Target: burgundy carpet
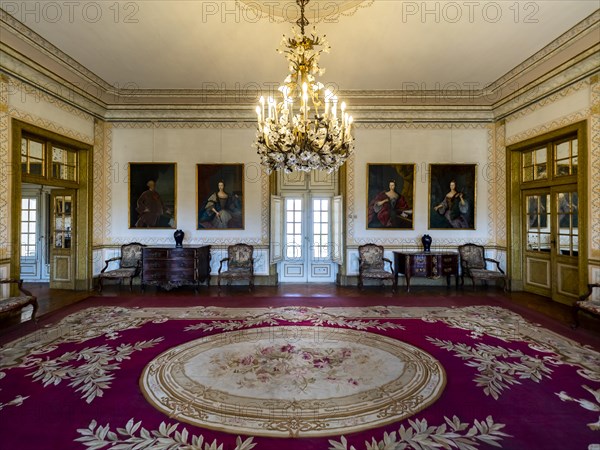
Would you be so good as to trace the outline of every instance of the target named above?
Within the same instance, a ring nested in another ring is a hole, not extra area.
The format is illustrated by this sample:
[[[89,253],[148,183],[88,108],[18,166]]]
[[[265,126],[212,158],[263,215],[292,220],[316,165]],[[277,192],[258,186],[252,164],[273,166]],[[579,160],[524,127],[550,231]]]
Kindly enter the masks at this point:
[[[235,449],[239,450],[372,449],[600,449],[600,353],[528,321],[511,311],[493,306],[455,307],[289,307],[285,308],[151,307],[97,306],[77,311],[54,323],[0,347],[0,449]]]

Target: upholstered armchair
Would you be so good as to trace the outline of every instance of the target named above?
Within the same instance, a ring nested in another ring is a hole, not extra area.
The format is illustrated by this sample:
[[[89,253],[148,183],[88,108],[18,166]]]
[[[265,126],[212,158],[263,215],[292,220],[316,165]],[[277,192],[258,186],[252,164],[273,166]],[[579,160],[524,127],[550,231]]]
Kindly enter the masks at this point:
[[[249,291],[253,290],[254,280],[254,272],[253,245],[239,243],[228,247],[228,257],[221,260],[218,272],[218,284],[219,292],[221,289],[221,279],[227,280],[228,285],[230,285],[232,280],[243,280],[247,279],[249,282]],[[224,263],[227,263],[227,269],[223,272],[223,267]]]
[[[473,285],[473,289],[476,289],[476,280],[491,281],[499,280],[503,281],[503,286],[505,293],[508,288],[509,278],[501,268],[499,261],[485,257],[485,247],[476,244],[468,243],[458,247],[462,272],[461,275],[461,284],[464,284],[464,276],[471,278]],[[496,264],[496,270],[489,270],[487,267],[487,261]]]
[[[360,289],[362,290],[364,286],[364,279],[375,279],[383,281],[386,280],[391,280],[393,292],[395,292],[397,287],[397,279],[395,276],[393,269],[392,261],[384,257],[384,247],[376,244],[365,244],[358,247],[359,255],[359,280],[358,284]],[[385,270],[385,261],[389,264],[390,271],[389,272]]]
[[[101,292],[103,288],[103,279],[117,279],[121,281],[128,278],[129,280],[130,292],[132,289],[132,283],[134,278],[140,274],[142,265],[142,250],[145,245],[136,242],[127,244],[121,246],[121,256],[111,258],[105,261],[105,266],[99,275],[99,279],[98,290]],[[119,261],[119,267],[112,270],[108,270],[109,264],[114,261]]]
[[[600,299],[594,300],[592,298],[592,293],[594,288],[600,288],[600,284],[588,284],[588,292],[580,297],[579,301],[575,302],[572,309],[574,322],[573,328],[577,328],[579,325],[579,321],[578,314],[579,310],[582,310],[598,317],[600,317]]]
[[[19,291],[19,295],[11,297],[9,291],[9,296],[7,297],[0,298],[0,313],[8,312],[19,309],[19,310],[28,305],[32,305],[33,309],[31,319],[37,322],[36,315],[38,307],[37,298],[29,291],[23,288],[23,280],[19,279],[0,279],[0,284],[16,284]]]

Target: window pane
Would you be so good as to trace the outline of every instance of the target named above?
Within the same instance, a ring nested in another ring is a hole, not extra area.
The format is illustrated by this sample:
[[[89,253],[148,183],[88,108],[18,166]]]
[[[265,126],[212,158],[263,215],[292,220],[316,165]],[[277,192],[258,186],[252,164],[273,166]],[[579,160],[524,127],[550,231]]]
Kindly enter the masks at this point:
[[[566,159],[570,158],[570,142],[564,142],[557,145],[556,144],[555,151],[555,159],[559,160],[562,159]]]
[[[547,162],[547,150],[546,148],[542,148],[535,151],[535,161],[536,165],[539,165],[544,163]]]
[[[43,144],[39,142],[33,141],[29,141],[29,155],[31,158],[35,158],[41,160],[43,159]]]
[[[542,164],[536,165],[534,173],[534,177],[536,180],[539,179],[543,179],[547,178],[547,167],[546,162]]]
[[[532,181],[533,179],[533,173],[534,169],[533,166],[528,166],[530,167],[525,167],[523,170],[523,181]]]

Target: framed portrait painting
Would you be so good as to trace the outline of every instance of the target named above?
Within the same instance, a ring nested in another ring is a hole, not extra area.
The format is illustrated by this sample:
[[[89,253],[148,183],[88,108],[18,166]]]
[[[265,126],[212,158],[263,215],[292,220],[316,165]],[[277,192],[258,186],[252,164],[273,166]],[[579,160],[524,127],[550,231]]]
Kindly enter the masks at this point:
[[[477,164],[431,164],[429,174],[430,181],[429,186],[429,229],[475,229],[476,183]]]
[[[129,228],[155,228],[176,229],[176,163],[129,163]]]
[[[244,229],[244,197],[243,186],[244,164],[197,164],[197,229],[215,230],[232,229]]]
[[[387,229],[391,230],[404,229],[414,229],[414,218],[415,168],[415,164],[367,164],[367,229]]]

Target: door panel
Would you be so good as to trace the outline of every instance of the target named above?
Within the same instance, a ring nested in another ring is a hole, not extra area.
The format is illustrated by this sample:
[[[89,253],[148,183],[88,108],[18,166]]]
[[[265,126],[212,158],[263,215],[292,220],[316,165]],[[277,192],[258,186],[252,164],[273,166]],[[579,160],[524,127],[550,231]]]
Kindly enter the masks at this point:
[[[578,197],[575,185],[523,191],[524,217],[524,265],[525,269],[524,286],[525,290],[549,297],[557,301],[569,304],[577,298],[579,290],[578,242]]]
[[[334,282],[336,275],[336,265],[332,260],[332,197],[325,195],[301,194],[284,196],[283,205],[283,215],[284,219],[283,228],[283,259],[281,263],[279,273],[281,282]]]
[[[566,187],[552,188],[552,196],[554,208],[553,224],[556,231],[554,240],[555,260],[553,277],[556,281],[554,286],[553,299],[569,304],[578,299],[579,292],[578,239],[578,195],[576,191],[576,185]]]
[[[75,190],[53,190],[51,196],[51,224],[50,271],[50,287],[61,289],[75,289],[75,284],[74,276],[75,270],[75,256],[76,238],[75,219],[76,203]]]
[[[524,282],[525,290],[549,297],[552,293],[552,274],[551,267],[552,263],[551,246],[552,235],[551,226],[551,203],[549,189],[539,191],[529,191],[524,194],[523,204],[525,208],[524,214],[525,234],[523,241],[527,245],[524,252],[525,258],[525,273]]]

